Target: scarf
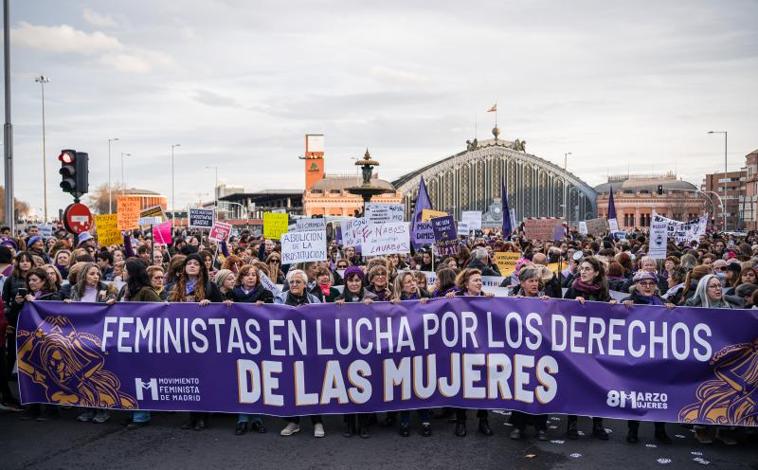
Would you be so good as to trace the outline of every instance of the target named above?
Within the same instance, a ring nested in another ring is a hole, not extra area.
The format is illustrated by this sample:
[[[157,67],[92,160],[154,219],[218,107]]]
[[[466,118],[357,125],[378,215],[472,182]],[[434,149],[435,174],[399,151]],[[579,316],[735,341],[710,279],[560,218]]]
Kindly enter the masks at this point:
[[[586,283],[581,280],[581,278],[578,278],[573,282],[572,287],[573,289],[585,294],[596,295],[601,291],[601,286],[589,283]]]
[[[648,305],[664,305],[664,303],[658,296],[654,295],[650,296],[646,296],[635,292],[635,295],[633,296],[633,300],[635,304]]]
[[[298,306],[303,305],[309,303],[307,292],[304,291],[302,295],[298,296],[289,291],[286,300],[285,304],[292,306]]]
[[[671,298],[671,296],[676,295],[677,291],[684,288],[684,283],[680,283],[672,287],[667,290],[667,291],[662,297],[662,298],[667,300]]]

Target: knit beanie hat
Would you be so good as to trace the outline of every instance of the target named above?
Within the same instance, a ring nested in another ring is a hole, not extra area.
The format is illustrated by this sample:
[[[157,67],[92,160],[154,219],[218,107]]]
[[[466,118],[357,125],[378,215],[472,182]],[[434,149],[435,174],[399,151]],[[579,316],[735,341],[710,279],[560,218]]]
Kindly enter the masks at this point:
[[[230,275],[234,275],[233,271],[232,271],[228,269],[222,269],[217,272],[215,276],[214,281],[216,283],[217,287],[221,288],[226,278]]]

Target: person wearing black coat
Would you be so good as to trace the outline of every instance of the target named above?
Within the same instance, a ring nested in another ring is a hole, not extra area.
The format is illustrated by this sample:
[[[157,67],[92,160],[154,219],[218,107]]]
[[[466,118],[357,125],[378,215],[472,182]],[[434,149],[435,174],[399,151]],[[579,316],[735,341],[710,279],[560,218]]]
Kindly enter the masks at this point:
[[[179,272],[177,280],[168,298],[172,302],[197,302],[201,307],[207,305],[211,302],[222,302],[224,299],[218,286],[210,280],[203,258],[197,253],[192,253],[186,257]],[[201,412],[191,412],[188,422],[181,428],[199,431],[206,429],[209,413]]]
[[[628,307],[635,305],[652,305],[665,306],[668,308],[674,308],[674,304],[658,296],[656,292],[657,286],[658,276],[654,273],[646,271],[639,271],[633,276],[634,286],[630,296],[622,299],[622,303]],[[664,422],[655,422],[654,425],[655,430],[654,435],[655,439],[660,442],[666,444],[671,444],[672,442],[666,431]],[[627,442],[632,443],[639,442],[638,433],[640,422],[636,420],[627,420],[628,430],[626,438]]]
[[[617,303],[611,299],[609,292],[608,285],[603,264],[596,257],[586,257],[581,260],[578,269],[578,277],[576,277],[564,295],[564,299],[573,299],[583,303],[586,301],[592,301]],[[608,440],[609,436],[604,427],[602,418],[593,417],[592,435],[601,440]],[[577,427],[578,421],[578,416],[574,415],[569,415],[567,421],[568,425],[567,430],[567,437],[570,439],[578,439],[579,435]]]

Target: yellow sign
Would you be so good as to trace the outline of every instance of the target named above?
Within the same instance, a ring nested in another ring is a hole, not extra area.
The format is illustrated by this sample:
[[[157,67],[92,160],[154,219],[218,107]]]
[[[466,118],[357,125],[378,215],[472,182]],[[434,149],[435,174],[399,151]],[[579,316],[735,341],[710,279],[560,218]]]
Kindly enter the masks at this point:
[[[496,265],[497,265],[501,275],[505,277],[510,276],[515,271],[516,263],[523,256],[519,253],[515,252],[494,252],[494,259]]]
[[[557,263],[549,263],[547,266],[553,273],[558,274],[560,270],[561,264],[556,262]],[[566,266],[564,263],[563,267],[565,268]]]
[[[287,233],[289,222],[287,213],[282,213],[266,212],[263,214],[264,236],[265,239],[275,240],[279,240],[282,234]]]
[[[139,197],[120,196],[117,200],[117,212],[118,220],[117,225],[119,230],[131,230],[139,227],[140,209],[140,201]]]
[[[443,217],[448,215],[446,212],[429,209],[423,209],[422,212],[422,222],[427,222],[431,220],[433,218],[439,217]]]
[[[94,216],[98,241],[101,246],[119,245],[123,242],[120,230],[118,228],[118,214],[103,214]]]

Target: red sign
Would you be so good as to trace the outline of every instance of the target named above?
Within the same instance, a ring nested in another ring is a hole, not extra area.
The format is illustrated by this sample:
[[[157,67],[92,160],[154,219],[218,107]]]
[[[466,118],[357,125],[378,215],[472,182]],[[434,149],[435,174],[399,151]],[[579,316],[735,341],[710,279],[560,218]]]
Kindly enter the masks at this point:
[[[229,237],[232,228],[230,224],[221,222],[216,222],[212,227],[209,233],[209,240],[215,241],[217,242],[226,241]]]
[[[64,209],[64,226],[68,231],[77,235],[90,230],[93,222],[93,217],[88,207],[80,203],[73,203]]]

